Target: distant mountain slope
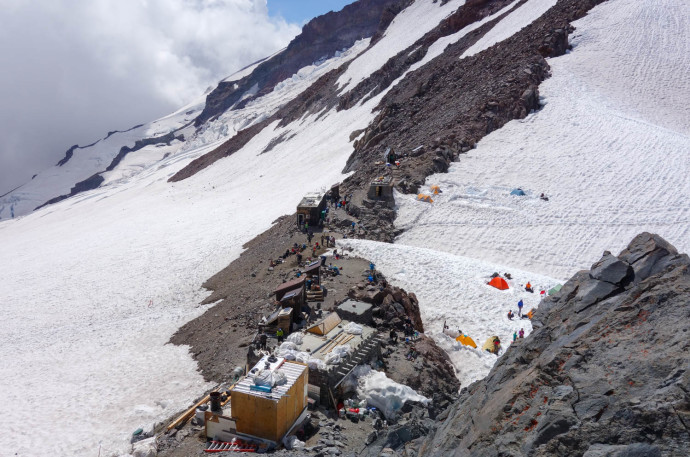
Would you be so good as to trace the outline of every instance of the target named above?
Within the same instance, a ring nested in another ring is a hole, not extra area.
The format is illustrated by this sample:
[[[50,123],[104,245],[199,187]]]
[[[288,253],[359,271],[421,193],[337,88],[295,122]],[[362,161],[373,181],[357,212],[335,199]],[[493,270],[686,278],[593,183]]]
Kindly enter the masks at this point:
[[[41,172],[31,181],[0,198],[0,220],[20,216],[39,208],[111,182],[107,172],[117,167],[125,155],[150,145],[162,154],[150,154],[151,148],[141,155],[145,160],[124,173],[128,175],[168,156],[202,146],[207,142],[234,135],[236,131],[256,121],[257,117],[267,117],[273,111],[290,100],[319,76],[326,60],[339,56],[358,41],[382,33],[393,18],[411,0],[363,0],[346,6],[340,12],[332,12],[311,20],[287,48],[266,59],[223,80],[206,96],[162,119],[121,132],[114,131],[92,145],[71,147],[56,166]],[[231,108],[241,111],[219,122],[220,131],[210,127],[217,135],[216,139],[206,135],[199,139],[194,135],[199,131],[206,133],[212,121]],[[259,108],[240,109],[267,95],[271,95],[266,103],[259,102]],[[292,86],[293,91],[275,90],[276,86]]]

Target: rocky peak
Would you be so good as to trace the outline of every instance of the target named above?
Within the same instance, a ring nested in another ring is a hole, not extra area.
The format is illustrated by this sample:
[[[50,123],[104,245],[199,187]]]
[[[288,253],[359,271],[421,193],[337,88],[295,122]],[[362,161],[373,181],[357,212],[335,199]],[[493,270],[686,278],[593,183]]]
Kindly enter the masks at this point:
[[[251,97],[243,100],[242,104],[271,92],[277,83],[291,76],[301,68],[312,63],[325,56],[331,57],[337,51],[350,47],[358,40],[382,33],[393,18],[409,0],[362,0],[346,6],[340,12],[331,12],[313,19],[304,26],[301,34],[292,40],[286,49],[273,57],[259,64],[251,74],[237,81],[221,82],[207,97],[205,108],[195,121],[195,125],[199,126],[232,107],[254,86],[258,87],[258,93]]]
[[[419,455],[502,456],[637,456],[686,455],[690,445],[690,391],[690,347],[687,321],[690,314],[690,259],[657,235],[642,232],[617,257],[608,252],[587,271],[580,271],[564,285],[560,292],[543,300],[533,319],[535,329],[530,336],[511,345],[486,378],[464,389],[445,422],[420,446]]]

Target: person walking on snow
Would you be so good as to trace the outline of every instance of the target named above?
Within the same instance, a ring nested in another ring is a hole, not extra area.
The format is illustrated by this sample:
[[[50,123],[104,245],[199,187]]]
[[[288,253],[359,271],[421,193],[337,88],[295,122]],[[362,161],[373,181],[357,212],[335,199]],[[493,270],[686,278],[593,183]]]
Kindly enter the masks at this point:
[[[515,342],[517,340],[518,336],[517,332],[516,330],[513,334],[513,342]]]
[[[524,330],[522,327],[519,332],[519,338],[524,338]]]
[[[521,317],[522,315],[522,311],[523,305],[524,305],[522,300],[520,300],[517,305],[518,307],[518,316]]]

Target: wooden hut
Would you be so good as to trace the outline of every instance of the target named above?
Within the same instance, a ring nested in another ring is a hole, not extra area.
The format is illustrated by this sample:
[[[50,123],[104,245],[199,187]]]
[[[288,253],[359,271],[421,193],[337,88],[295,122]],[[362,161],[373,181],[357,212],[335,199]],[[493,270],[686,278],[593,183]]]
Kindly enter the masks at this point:
[[[265,355],[251,371],[249,375],[235,385],[231,391],[231,413],[238,433],[261,438],[277,443],[281,440],[305,410],[307,406],[308,369],[306,365],[296,362],[287,361],[281,357],[271,364]],[[259,370],[281,371],[286,375],[287,383],[277,386],[256,388],[252,374],[256,374]]]
[[[303,269],[303,274],[307,277],[311,276],[312,279],[318,284],[320,284],[320,269],[322,262],[321,260],[317,260],[307,265]]]
[[[371,181],[367,195],[367,200],[388,202],[391,205],[394,201],[393,192],[394,182],[392,176],[379,176]]]
[[[281,301],[284,296],[289,292],[300,289],[304,290],[304,285],[306,277],[303,275],[299,277],[283,283],[274,290],[273,294],[275,294],[277,301]]]
[[[321,217],[321,213],[326,207],[325,193],[314,193],[310,194],[306,194],[297,207],[297,223],[300,228],[307,222],[311,226],[318,227]]]

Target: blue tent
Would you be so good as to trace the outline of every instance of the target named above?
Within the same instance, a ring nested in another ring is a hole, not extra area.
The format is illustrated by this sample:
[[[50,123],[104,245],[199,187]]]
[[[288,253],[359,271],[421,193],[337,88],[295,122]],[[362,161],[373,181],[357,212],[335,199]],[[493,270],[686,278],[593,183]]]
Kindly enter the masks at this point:
[[[526,195],[524,191],[522,189],[518,188],[513,190],[510,193],[510,195],[524,196]]]

